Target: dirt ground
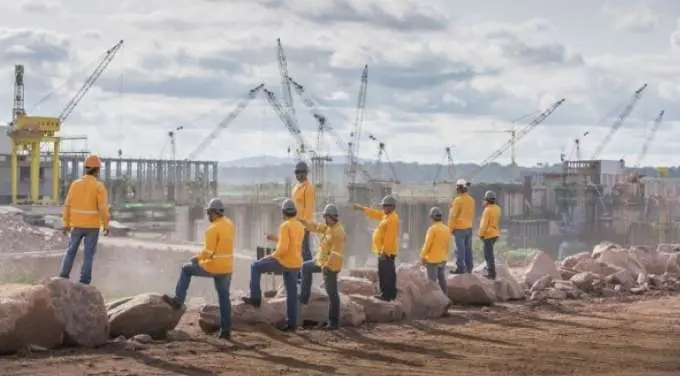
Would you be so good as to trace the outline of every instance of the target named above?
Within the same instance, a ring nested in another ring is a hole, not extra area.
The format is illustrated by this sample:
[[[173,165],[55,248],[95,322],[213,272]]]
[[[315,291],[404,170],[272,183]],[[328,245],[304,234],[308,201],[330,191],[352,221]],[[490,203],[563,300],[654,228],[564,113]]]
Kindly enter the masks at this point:
[[[235,332],[233,342],[214,339],[201,333],[196,324],[196,313],[186,314],[179,328],[186,339],[147,344],[117,343],[94,350],[67,349],[51,352],[36,352],[26,355],[0,358],[1,375],[243,375],[349,375],[353,374],[388,375],[577,375],[581,376],[596,375],[680,375],[680,297],[654,297],[609,301],[530,305],[514,304],[450,311],[452,316],[435,320],[392,324],[366,325],[358,329],[346,328],[331,333],[307,328],[296,333],[281,333],[269,328],[241,328]]]

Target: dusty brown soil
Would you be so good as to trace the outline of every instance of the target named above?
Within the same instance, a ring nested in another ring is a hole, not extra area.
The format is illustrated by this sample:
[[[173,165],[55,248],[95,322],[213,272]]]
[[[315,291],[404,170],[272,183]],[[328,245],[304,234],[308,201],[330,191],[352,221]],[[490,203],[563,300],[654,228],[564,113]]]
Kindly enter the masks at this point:
[[[680,375],[680,297],[652,297],[627,302],[613,301],[532,306],[522,305],[507,305],[481,309],[453,310],[450,318],[395,324],[367,325],[358,329],[345,328],[335,332],[303,330],[293,334],[282,333],[266,328],[251,328],[234,332],[234,342],[213,339],[197,330],[195,314],[186,314],[179,329],[187,334],[187,339],[136,346],[130,343],[112,344],[96,350],[71,349],[0,358],[1,375],[282,375],[464,375],[471,376],[494,375],[647,375]]]

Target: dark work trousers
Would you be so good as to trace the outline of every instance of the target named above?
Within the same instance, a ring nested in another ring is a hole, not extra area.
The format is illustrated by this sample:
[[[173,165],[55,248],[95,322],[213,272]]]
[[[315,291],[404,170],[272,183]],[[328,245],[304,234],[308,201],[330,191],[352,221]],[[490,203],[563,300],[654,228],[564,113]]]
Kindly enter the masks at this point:
[[[397,293],[397,278],[395,264],[395,256],[390,256],[384,255],[378,257],[378,276],[381,295],[385,300],[392,300],[396,299]]]
[[[311,245],[310,232],[306,230],[305,230],[302,244],[302,248],[301,250],[303,262],[309,261],[313,259],[313,256],[311,250]],[[298,281],[299,283],[302,279],[302,269],[300,269],[300,271],[298,275]]]
[[[489,277],[494,278],[496,277],[495,258],[494,250],[494,246],[498,238],[499,237],[493,237],[495,238],[483,239],[483,250],[484,256],[486,263],[486,267]]]

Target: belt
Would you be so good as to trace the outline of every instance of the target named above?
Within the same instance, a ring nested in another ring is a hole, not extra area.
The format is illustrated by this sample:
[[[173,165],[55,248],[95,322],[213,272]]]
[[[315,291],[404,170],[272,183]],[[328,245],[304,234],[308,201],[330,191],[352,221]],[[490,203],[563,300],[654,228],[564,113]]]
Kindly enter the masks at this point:
[[[99,211],[95,210],[88,210],[74,209],[72,208],[70,209],[71,213],[81,214],[94,215],[99,215]]]
[[[233,254],[226,254],[228,255],[221,254],[217,255],[213,253],[213,254],[210,255],[211,260],[212,259],[229,259],[233,258]]]

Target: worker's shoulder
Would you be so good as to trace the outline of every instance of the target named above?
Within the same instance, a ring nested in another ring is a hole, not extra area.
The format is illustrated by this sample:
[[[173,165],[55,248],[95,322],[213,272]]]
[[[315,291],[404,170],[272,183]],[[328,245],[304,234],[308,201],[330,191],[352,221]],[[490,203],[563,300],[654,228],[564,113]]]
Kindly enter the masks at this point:
[[[442,222],[437,222],[430,227],[430,230],[434,233],[444,233],[448,235],[450,231],[448,225],[447,225]]]
[[[342,224],[338,223],[337,225],[330,227],[330,231],[333,236],[345,236],[346,234],[344,227]]]

